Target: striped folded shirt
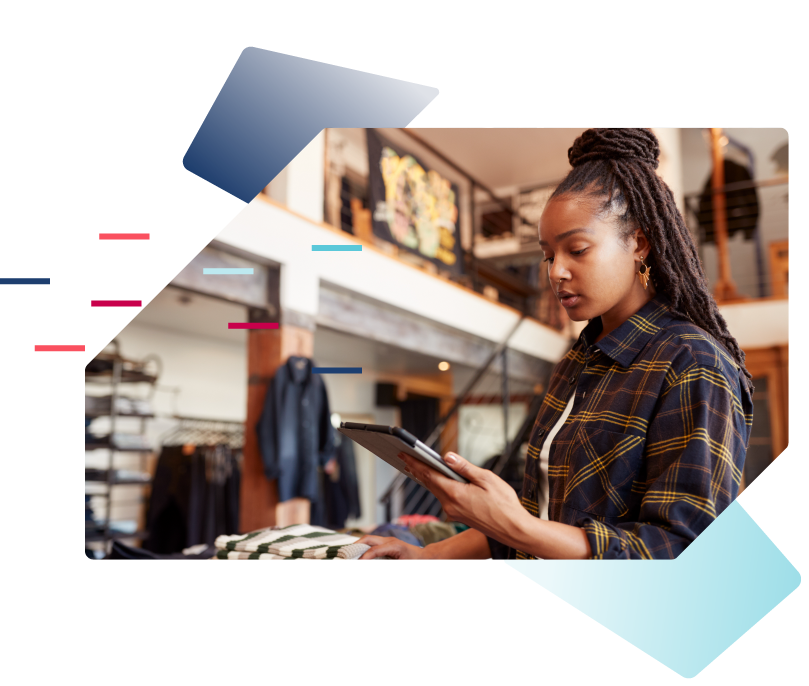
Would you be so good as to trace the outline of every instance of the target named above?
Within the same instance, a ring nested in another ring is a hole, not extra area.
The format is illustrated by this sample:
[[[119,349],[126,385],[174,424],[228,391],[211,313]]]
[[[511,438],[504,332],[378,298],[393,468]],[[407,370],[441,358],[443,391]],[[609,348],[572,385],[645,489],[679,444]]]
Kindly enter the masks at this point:
[[[356,557],[347,558],[337,557],[330,558],[326,557],[314,557],[306,556],[298,557],[279,555],[272,553],[245,552],[221,550],[217,550],[216,554],[213,559],[226,560],[290,560],[313,559],[357,559],[365,550],[358,552]]]
[[[370,546],[356,543],[357,537],[338,533],[328,529],[307,524],[296,524],[280,528],[268,528],[242,535],[220,536],[215,540],[218,559],[358,559]],[[235,557],[228,553],[239,553]],[[220,553],[227,553],[223,557]],[[263,557],[269,555],[276,557]]]

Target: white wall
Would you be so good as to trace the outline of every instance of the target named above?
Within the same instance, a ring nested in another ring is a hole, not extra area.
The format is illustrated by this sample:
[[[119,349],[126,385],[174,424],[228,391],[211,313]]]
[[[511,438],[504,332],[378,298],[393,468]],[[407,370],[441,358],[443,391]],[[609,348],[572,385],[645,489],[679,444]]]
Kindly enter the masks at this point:
[[[788,344],[788,300],[755,300],[754,301],[723,305],[719,308],[728,325],[728,329],[737,340],[740,346],[744,350]]]
[[[286,193],[286,204],[289,209],[305,216],[315,222],[323,222],[324,196],[324,168],[325,142],[324,132],[320,132],[286,167],[285,189]]]
[[[658,173],[671,189],[678,207],[684,213],[683,194],[683,176],[682,159],[681,130],[677,128],[652,128],[659,141],[661,149],[659,161]]]

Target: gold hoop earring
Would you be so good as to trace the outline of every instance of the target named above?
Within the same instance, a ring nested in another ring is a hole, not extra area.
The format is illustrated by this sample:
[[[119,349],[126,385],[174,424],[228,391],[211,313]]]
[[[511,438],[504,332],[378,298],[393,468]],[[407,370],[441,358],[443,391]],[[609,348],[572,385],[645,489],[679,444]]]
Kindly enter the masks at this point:
[[[643,255],[641,257],[641,264],[638,271],[638,276],[641,283],[645,290],[648,288],[648,283],[650,278],[650,274],[651,270],[649,266],[645,264]]]

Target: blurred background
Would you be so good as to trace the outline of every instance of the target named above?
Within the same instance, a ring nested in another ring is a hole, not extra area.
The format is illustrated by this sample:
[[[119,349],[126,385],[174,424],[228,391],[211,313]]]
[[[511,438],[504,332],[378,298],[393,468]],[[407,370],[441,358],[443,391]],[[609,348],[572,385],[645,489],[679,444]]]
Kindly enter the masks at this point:
[[[216,535],[305,522],[357,533],[378,530],[423,544],[458,532],[443,521],[440,505],[430,494],[354,443],[340,440],[333,427],[348,421],[402,426],[443,453],[451,449],[520,487],[527,437],[553,365],[563,356],[583,326],[570,321],[551,291],[537,241],[537,222],[549,195],[568,170],[567,149],[583,129],[326,129],[136,317],[86,369],[86,548],[90,557],[179,554],[193,546],[201,555]],[[784,129],[690,129],[654,128],[661,144],[660,176],[669,184],[694,236],[710,284],[731,331],[745,351],[755,386],[755,418],[741,486],[746,487],[785,449],[788,439],[788,135]],[[311,376],[311,367],[360,367],[361,373],[320,374],[328,403],[317,414],[301,408],[283,421],[317,425],[318,456],[299,454],[316,465],[317,497],[279,500],[277,482],[266,478],[257,426],[282,419],[283,407],[262,415],[268,393],[291,375]],[[362,251],[313,252],[311,246],[325,243]],[[205,269],[252,270],[250,274],[205,274]]]

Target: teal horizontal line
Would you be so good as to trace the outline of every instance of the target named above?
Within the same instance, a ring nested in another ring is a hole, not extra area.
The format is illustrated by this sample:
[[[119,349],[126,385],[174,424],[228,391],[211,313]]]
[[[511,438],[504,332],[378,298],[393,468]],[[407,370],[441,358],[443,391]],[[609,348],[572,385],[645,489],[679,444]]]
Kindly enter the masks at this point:
[[[362,245],[312,245],[312,251],[362,251]]]
[[[255,272],[253,268],[203,268],[203,274],[228,275],[251,275]]]

